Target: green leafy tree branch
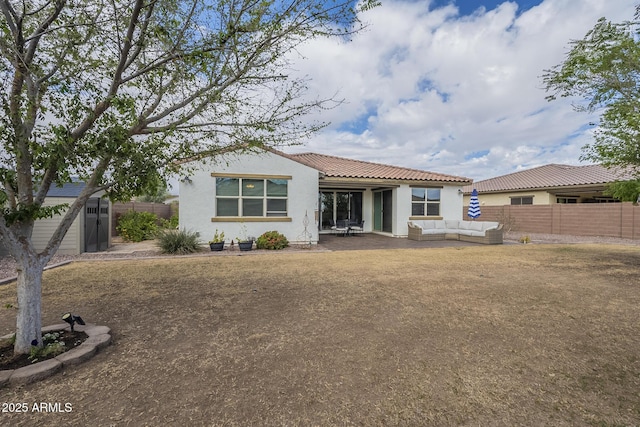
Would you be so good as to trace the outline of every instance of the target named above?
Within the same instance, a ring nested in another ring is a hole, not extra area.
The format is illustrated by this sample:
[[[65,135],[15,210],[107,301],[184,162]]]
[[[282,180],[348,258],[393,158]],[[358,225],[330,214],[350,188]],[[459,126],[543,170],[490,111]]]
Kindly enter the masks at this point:
[[[621,170],[629,170],[637,176],[640,170],[640,5],[636,10],[634,19],[620,23],[613,23],[602,17],[583,39],[572,41],[570,50],[564,62],[546,71],[542,77],[550,101],[562,97],[575,97],[578,101],[573,105],[576,110],[600,114],[600,119],[594,130],[594,142],[583,147],[582,159],[602,164],[606,167]],[[627,184],[619,183],[610,188],[610,193],[625,200],[635,201],[638,197],[637,184],[633,181]]]

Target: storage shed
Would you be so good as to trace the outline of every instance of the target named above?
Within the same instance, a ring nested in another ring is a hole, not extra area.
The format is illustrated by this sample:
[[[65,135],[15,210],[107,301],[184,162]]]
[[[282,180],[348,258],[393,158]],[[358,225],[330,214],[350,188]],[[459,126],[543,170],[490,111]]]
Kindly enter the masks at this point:
[[[109,201],[100,197],[99,193],[87,201],[83,212],[78,215],[63,240],[57,254],[64,255],[75,255],[87,252],[96,252],[103,251],[109,248],[111,244],[111,219],[110,212],[111,206]],[[61,187],[53,186],[48,193],[44,206],[52,206],[62,204],[71,204],[78,197],[85,186],[84,182],[73,182],[65,184]],[[37,250],[43,250],[61,220],[61,216],[57,215],[51,218],[37,220],[34,226],[32,240]],[[1,253],[7,253],[6,248],[2,247]]]
[[[110,204],[109,200],[99,197],[100,193],[88,200],[85,206],[84,213],[80,213],[68,231],[57,253],[62,254],[78,254],[86,252],[96,252],[103,251],[109,248],[111,244],[111,225]],[[70,204],[78,197],[86,184],[82,182],[72,182],[59,187],[53,186],[48,193],[45,205]],[[61,219],[60,215],[52,218],[38,221],[35,226],[32,240],[38,249],[43,248]]]

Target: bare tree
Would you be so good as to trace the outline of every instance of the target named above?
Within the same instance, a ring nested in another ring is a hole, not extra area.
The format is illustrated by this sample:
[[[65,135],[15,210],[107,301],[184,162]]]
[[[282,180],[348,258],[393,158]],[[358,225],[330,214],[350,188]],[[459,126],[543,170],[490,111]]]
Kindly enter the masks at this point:
[[[304,100],[306,80],[289,75],[288,58],[302,42],[319,37],[347,37],[363,28],[357,13],[377,5],[375,0],[365,0],[356,7],[351,1],[263,0],[0,0],[0,81],[2,85],[0,121],[0,200],[3,206],[0,221],[0,236],[18,265],[18,308],[15,353],[28,353],[32,345],[41,345],[41,288],[43,268],[58,249],[66,233],[90,196],[104,190],[112,199],[126,199],[146,191],[151,183],[158,183],[178,168],[176,160],[199,158],[224,152],[297,143],[325,124],[301,120],[305,116],[329,105],[332,100]],[[64,184],[76,176],[87,183],[79,197],[70,206],[46,206],[45,201],[51,186]],[[61,213],[62,220],[43,251],[37,251],[31,240],[35,221]]]

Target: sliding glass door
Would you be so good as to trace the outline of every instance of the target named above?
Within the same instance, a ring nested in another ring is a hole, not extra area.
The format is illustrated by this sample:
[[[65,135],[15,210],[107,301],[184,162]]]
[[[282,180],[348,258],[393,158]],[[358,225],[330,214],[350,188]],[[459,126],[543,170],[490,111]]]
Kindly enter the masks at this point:
[[[328,230],[340,220],[349,220],[353,222],[358,222],[362,221],[362,191],[322,191],[320,194],[321,218],[320,223],[321,230]]]
[[[386,190],[382,191],[374,192],[374,217],[373,230],[387,232],[391,233],[393,229],[392,217],[393,211],[392,207],[393,199],[393,194],[392,190]]]
[[[319,224],[320,224],[320,230],[329,230],[335,223],[334,216],[335,196],[333,192],[321,192],[320,195],[321,216]]]

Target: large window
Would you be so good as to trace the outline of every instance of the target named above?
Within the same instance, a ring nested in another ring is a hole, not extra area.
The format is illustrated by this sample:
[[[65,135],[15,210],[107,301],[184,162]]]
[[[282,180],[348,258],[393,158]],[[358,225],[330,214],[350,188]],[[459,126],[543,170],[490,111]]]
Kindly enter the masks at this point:
[[[525,196],[521,197],[511,197],[511,205],[532,205],[533,203],[533,196]]]
[[[287,211],[288,179],[270,178],[248,178],[226,177],[216,177],[216,216],[246,217],[287,217]]]
[[[441,188],[412,188],[412,216],[440,216]]]

